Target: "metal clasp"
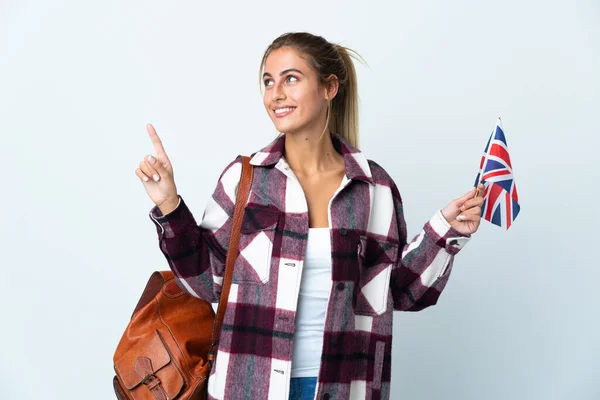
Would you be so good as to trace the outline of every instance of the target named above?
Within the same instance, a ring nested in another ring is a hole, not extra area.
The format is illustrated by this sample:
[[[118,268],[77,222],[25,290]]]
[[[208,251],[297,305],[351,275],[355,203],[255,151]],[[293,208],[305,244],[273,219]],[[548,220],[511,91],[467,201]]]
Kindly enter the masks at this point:
[[[154,374],[148,374],[147,376],[142,379],[141,383],[145,385],[146,385],[148,381],[152,378],[155,378]]]

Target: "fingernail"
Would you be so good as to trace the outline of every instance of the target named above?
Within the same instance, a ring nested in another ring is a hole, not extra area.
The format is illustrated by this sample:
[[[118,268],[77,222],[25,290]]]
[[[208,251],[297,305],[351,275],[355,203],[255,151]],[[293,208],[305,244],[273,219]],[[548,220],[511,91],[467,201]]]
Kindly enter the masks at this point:
[[[154,157],[151,156],[147,156],[149,157],[147,158],[150,163],[153,164],[154,164],[155,160]]]
[[[465,205],[461,206],[460,210],[461,208],[461,211],[465,211],[465,206],[463,206]]]
[[[143,178],[142,179],[147,182],[149,180],[147,176],[143,176]]]
[[[159,180],[159,176],[158,174],[154,174],[153,177],[154,181],[158,181]]]
[[[455,218],[460,221],[464,218],[463,215],[460,214]]]

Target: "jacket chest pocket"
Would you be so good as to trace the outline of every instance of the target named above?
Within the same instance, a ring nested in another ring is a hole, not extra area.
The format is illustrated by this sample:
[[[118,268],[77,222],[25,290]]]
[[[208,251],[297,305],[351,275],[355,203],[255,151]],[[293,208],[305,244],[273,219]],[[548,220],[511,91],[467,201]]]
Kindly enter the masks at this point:
[[[242,225],[239,248],[239,253],[234,266],[233,279],[233,283],[242,284],[263,284],[268,282],[273,255],[273,245],[275,238],[275,233],[279,217],[279,211],[273,207],[253,204],[249,204],[245,209]]]
[[[355,304],[354,306],[356,314],[374,316],[383,314],[387,310],[387,306],[390,284],[390,277],[392,269],[398,258],[398,245],[392,242],[374,239],[364,236],[360,236],[358,244],[358,265],[359,271],[358,280],[355,286]]]

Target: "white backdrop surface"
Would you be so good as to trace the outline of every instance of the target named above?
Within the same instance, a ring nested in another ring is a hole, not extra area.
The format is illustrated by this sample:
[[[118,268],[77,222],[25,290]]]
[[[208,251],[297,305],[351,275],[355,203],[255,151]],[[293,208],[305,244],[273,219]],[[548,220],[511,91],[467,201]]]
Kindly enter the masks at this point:
[[[277,133],[263,108],[258,85],[258,67],[264,49],[276,36],[289,31],[308,31],[357,50],[369,65],[357,65],[361,106],[361,149],[393,175],[403,198],[411,238],[437,209],[469,189],[477,172],[479,158],[497,117],[502,117],[523,209],[508,233],[486,222],[456,259],[452,276],[437,305],[418,313],[396,313],[394,323],[392,399],[450,399],[600,399],[600,325],[598,321],[600,264],[597,253],[599,220],[597,202],[600,89],[600,4],[596,1],[426,1],[264,2],[119,1],[87,2],[75,1],[5,0],[0,3],[0,150],[2,159],[0,289],[3,322],[0,331],[0,399],[112,399],[112,355],[150,273],[168,267],[158,247],[156,233],[147,213],[152,205],[134,171],[144,156],[153,152],[144,124],[153,122],[174,165],[177,187],[199,221],[221,169],[239,153],[249,154],[265,146]]]

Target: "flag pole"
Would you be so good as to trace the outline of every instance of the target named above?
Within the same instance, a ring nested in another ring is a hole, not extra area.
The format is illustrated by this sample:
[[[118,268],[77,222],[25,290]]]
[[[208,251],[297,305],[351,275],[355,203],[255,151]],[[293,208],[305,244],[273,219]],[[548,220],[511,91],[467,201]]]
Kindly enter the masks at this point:
[[[496,132],[496,129],[498,125],[497,121],[496,124],[490,136],[489,143],[488,147],[485,154],[485,158],[479,173],[479,181],[477,184],[476,192],[474,197],[478,197],[479,193],[479,184],[481,183],[483,176],[483,171],[485,171],[485,168],[487,163],[488,157],[492,144],[492,140]],[[498,119],[501,123],[501,119],[499,116]]]

